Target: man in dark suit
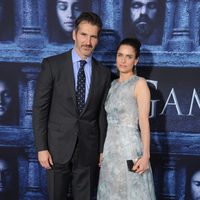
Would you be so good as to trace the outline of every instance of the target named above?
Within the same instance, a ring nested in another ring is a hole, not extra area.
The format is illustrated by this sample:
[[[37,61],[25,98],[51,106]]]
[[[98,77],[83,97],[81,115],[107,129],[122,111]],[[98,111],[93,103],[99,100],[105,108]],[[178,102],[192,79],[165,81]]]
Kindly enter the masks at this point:
[[[73,32],[74,48],[65,53],[44,59],[42,63],[42,68],[38,79],[35,96],[33,110],[33,125],[36,144],[36,148],[38,152],[38,159],[40,163],[47,171],[49,194],[50,199],[55,200],[63,200],[67,199],[67,187],[72,176],[72,191],[74,200],[91,200],[94,187],[96,184],[96,171],[100,156],[103,150],[103,146],[107,128],[106,117],[104,106],[105,97],[110,85],[110,71],[92,57],[92,53],[98,42],[99,35],[102,28],[102,22],[97,14],[90,12],[84,12],[75,20],[75,28]]]

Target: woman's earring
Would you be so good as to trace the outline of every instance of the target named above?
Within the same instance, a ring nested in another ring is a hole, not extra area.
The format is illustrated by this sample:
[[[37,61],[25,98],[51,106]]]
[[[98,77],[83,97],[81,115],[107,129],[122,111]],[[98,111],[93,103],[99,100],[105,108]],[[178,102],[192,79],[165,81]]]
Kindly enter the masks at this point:
[[[134,73],[137,74],[137,70],[136,65],[134,65],[133,70]]]

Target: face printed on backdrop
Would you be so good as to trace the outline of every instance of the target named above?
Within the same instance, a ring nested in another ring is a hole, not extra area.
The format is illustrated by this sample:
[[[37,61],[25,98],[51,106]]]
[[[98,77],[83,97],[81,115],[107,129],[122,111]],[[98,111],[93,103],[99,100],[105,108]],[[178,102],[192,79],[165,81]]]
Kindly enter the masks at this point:
[[[81,6],[82,5],[80,0],[57,0],[56,6],[56,10],[59,23],[64,32],[71,32],[73,31],[75,19],[79,16],[82,11]]]
[[[131,3],[130,12],[130,16],[132,21],[133,29],[134,29],[136,34],[143,36],[143,37],[148,36],[152,33],[154,26],[156,22],[156,18],[158,10],[158,4],[157,0],[132,0]]]
[[[5,81],[1,80],[0,81],[0,119],[4,117],[4,116],[8,111],[12,101],[12,98],[10,89],[8,85]]]

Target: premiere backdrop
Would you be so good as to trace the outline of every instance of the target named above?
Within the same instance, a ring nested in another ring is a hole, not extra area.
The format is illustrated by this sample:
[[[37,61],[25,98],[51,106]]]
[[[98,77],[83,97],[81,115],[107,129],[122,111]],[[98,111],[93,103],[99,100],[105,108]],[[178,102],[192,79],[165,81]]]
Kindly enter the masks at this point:
[[[142,52],[136,72],[147,79],[151,92],[151,111],[150,115],[151,129],[151,160],[154,176],[157,199],[174,200],[193,200],[200,196],[200,86],[200,1],[194,0],[61,0],[56,5],[56,0],[0,0],[0,7],[0,171],[1,175],[0,200],[47,200],[45,172],[38,164],[34,146],[32,127],[32,106],[36,81],[40,68],[40,63],[44,57],[61,53],[72,48],[71,36],[73,20],[80,12],[90,10],[100,15],[104,24],[99,44],[94,54],[97,59],[101,61],[115,73],[115,60],[116,46],[122,38],[129,36],[138,37],[142,43]]]

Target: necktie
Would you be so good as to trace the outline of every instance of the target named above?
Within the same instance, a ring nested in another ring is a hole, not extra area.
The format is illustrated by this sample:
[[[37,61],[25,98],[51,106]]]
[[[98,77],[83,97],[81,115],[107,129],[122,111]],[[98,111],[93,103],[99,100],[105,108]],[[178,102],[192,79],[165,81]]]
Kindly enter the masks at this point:
[[[86,81],[84,69],[84,66],[87,62],[84,60],[80,60],[80,67],[78,72],[77,81],[77,86],[76,97],[78,112],[81,113],[85,105],[85,89]]]

